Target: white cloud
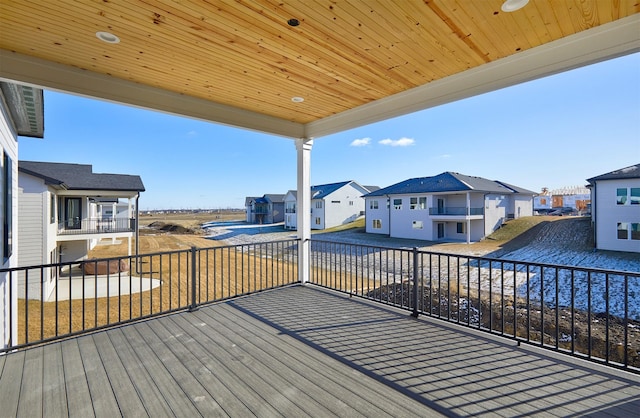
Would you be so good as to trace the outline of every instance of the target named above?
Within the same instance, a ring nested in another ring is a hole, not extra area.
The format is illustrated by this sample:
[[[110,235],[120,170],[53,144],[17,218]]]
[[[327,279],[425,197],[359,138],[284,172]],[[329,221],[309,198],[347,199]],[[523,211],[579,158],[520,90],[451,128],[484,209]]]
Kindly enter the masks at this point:
[[[187,131],[187,136],[192,137],[194,137],[198,135],[197,131],[192,130],[188,132]]]
[[[369,145],[371,138],[360,138],[362,139],[357,139],[353,140],[350,146],[359,147]]]
[[[396,140],[393,140],[388,138],[380,141],[378,142],[382,145],[386,145],[396,147],[400,146],[401,147],[414,145],[415,141],[414,139],[404,137]]]

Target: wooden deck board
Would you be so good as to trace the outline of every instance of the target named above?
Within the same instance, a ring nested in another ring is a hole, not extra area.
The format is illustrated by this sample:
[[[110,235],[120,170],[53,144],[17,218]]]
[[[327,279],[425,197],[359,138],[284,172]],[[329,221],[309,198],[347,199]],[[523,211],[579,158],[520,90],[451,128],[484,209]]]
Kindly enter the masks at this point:
[[[126,415],[159,417],[168,416],[454,416],[583,415],[628,416],[640,409],[640,376],[586,362],[529,346],[517,347],[513,342],[426,318],[413,319],[405,312],[309,286],[293,286],[201,307],[198,311],[176,313],[1,356],[0,361],[0,416],[107,416]]]
[[[92,334],[83,338],[78,338],[78,344],[81,355],[85,373],[87,380],[94,412],[97,417],[110,417],[121,414],[116,398],[108,378],[105,368],[110,366],[101,361],[96,345],[96,342]]]
[[[44,368],[41,387],[43,395],[42,406],[42,412],[43,416],[63,416],[68,415],[67,402],[67,393],[65,389],[65,372],[62,357],[62,352],[60,343],[43,346],[43,358]]]
[[[107,333],[96,333],[94,337],[95,344],[106,373],[118,404],[121,414],[127,416],[143,416],[146,412],[128,373],[117,354],[116,350],[112,343]]]
[[[110,339],[118,355],[119,360],[127,371],[137,394],[143,404],[144,409],[150,417],[166,417],[174,415],[174,414],[162,393],[155,384],[154,378],[144,366],[136,351],[125,337],[120,329],[113,332],[108,333]]]
[[[78,339],[70,339],[60,343],[63,359],[63,365],[65,373],[65,386],[70,417],[82,418],[95,416],[91,395],[78,343]]]
[[[133,326],[122,327],[122,332],[139,356],[141,363],[152,377],[154,382],[175,415],[194,416],[200,415],[198,411],[177,381],[171,373],[165,366],[164,361],[165,351],[156,351],[148,343],[142,335],[149,333],[148,326],[144,322]],[[139,329],[145,327],[144,331]]]
[[[0,405],[2,405],[2,411],[9,416],[15,416],[19,408],[20,394],[21,384],[24,366],[26,352],[17,352],[10,355],[5,355],[5,360],[10,357],[10,360],[5,362],[0,379]]]
[[[42,406],[43,398],[40,394],[41,391],[34,390],[42,385],[43,369],[43,349],[40,347],[27,351],[25,356],[24,367],[22,374],[22,382],[20,390],[20,401],[17,416],[32,416],[38,414],[42,411]]]
[[[199,360],[202,368],[202,380],[216,396],[224,410],[232,416],[243,416],[252,414],[260,416],[278,415],[284,412],[274,408],[255,386],[254,381],[250,379],[251,373],[241,378],[233,371],[233,367],[229,367],[231,362],[226,354],[226,348],[220,347],[218,343],[207,336],[195,336],[193,343],[189,344],[192,355]],[[171,323],[164,323],[169,330],[183,330],[183,332],[192,332],[185,323],[185,319],[176,317]],[[270,393],[276,397],[278,393],[274,390]]]

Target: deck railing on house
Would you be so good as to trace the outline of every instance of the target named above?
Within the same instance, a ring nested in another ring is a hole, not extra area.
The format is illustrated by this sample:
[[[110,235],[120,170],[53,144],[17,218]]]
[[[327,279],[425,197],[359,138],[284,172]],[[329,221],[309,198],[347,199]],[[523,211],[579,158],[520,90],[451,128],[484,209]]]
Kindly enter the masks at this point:
[[[92,218],[83,219],[77,218],[64,220],[58,223],[58,234],[61,235],[98,234],[106,233],[127,232],[131,232],[135,231],[136,223],[136,218],[116,218],[112,219]]]
[[[446,254],[408,249],[388,248],[312,240],[311,283],[410,311],[413,316],[424,315],[516,340],[518,344],[526,343],[640,373],[640,273],[604,270]]]
[[[446,208],[431,207],[429,210],[429,215],[435,216],[442,215],[465,216],[467,215],[467,209],[469,209],[469,215],[483,215],[484,211],[482,207],[475,208],[473,207],[469,208],[463,207],[444,207]]]
[[[200,305],[290,284],[297,282],[298,240],[287,240],[276,242],[161,252],[136,256],[86,260],[78,263],[60,263],[0,270],[0,274],[8,272],[10,301],[17,292],[18,306],[8,309],[8,324],[17,323],[17,329],[13,328],[10,334],[13,338],[8,346],[0,351],[6,351],[67,337],[102,328],[184,309],[195,309]],[[58,285],[47,295],[48,283],[54,281]]]
[[[548,349],[634,372],[640,374],[640,273],[563,266],[438,253],[402,248],[392,248],[331,242],[313,239],[311,243],[309,283],[406,310],[414,316],[424,315]],[[9,324],[18,323],[7,351],[178,310],[196,309],[199,305],[273,288],[298,283],[299,239],[272,242],[155,253],[136,256],[0,270],[9,274],[10,294],[18,293],[18,306],[10,311]],[[46,285],[52,276],[58,284],[50,295],[45,294]]]

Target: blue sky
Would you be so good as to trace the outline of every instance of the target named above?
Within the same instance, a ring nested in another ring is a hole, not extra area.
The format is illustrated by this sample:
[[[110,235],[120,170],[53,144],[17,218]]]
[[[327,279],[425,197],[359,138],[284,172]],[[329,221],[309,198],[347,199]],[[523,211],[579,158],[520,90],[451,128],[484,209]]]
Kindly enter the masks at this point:
[[[408,178],[430,176],[449,171],[503,181],[538,192],[544,187],[552,189],[586,184],[585,179],[640,162],[640,54],[633,54],[516,86],[314,140],[311,161],[311,181],[312,185],[352,180],[364,185],[388,186]],[[266,193],[284,193],[296,187],[296,150],[293,140],[110,103],[45,91],[45,139],[23,138],[19,139],[19,159],[24,160],[92,164],[95,172],[141,175],[146,189],[140,200],[140,209],[242,208],[246,196],[260,196]]]

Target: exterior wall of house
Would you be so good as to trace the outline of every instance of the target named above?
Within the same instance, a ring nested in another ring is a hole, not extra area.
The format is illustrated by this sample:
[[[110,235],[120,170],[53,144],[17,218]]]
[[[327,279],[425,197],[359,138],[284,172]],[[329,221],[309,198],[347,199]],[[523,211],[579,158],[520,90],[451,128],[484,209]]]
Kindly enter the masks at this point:
[[[410,202],[410,197],[419,197],[419,195],[392,195],[390,198],[389,212],[390,226],[390,237],[427,240],[433,240],[434,226],[429,215],[428,202],[424,208],[417,208],[411,209]],[[429,197],[425,195],[420,195],[422,197]]]
[[[365,203],[362,197],[363,191],[358,189],[352,184],[347,184],[325,197],[324,202],[324,228],[330,228],[355,221],[365,209]]]
[[[19,172],[18,179],[18,196],[20,215],[18,222],[18,232],[21,238],[18,245],[18,266],[27,266],[58,263],[56,246],[57,222],[56,206],[57,199],[56,194],[47,187],[41,179]],[[27,285],[24,273],[18,273],[18,293],[20,298],[39,299],[43,296],[46,300],[55,287],[55,269],[44,269],[42,277],[30,276]],[[52,196],[54,208],[53,221],[51,223],[51,212]]]
[[[285,229],[297,230],[297,204],[296,197],[292,193],[288,193],[284,199],[284,225]]]
[[[595,201],[595,215],[596,249],[635,252],[640,252],[640,239],[631,239],[635,236],[638,237],[639,232],[633,233],[632,227],[640,228],[640,204],[632,204],[628,194],[624,204],[618,204],[617,189],[627,189],[627,194],[630,188],[640,188],[640,179],[622,179],[618,180],[601,180],[596,182]],[[618,229],[626,229],[626,238],[622,232]]]
[[[12,249],[10,257],[5,257],[5,247],[6,243],[4,239],[5,233],[3,226],[4,222],[0,223],[0,265],[4,268],[18,267],[18,253],[17,246],[19,242],[17,197],[18,193],[18,177],[17,173],[18,149],[17,136],[9,124],[8,110],[2,105],[4,101],[0,100],[0,172],[4,172],[5,155],[11,162],[12,181],[9,188],[10,193],[5,194],[3,187],[0,194],[0,219],[7,219],[4,209],[6,197],[10,199],[9,204],[12,210],[11,229]],[[13,277],[13,282],[9,283],[9,273],[0,273],[0,313],[2,317],[0,321],[0,346],[6,347],[11,339],[15,343],[17,336],[17,291],[10,292],[10,288],[15,290],[17,283],[17,278]],[[14,330],[14,334],[10,336],[10,329]],[[9,323],[9,318],[12,318],[12,323]],[[0,184],[4,183],[4,175],[3,180]]]
[[[512,203],[512,209],[508,212],[513,214],[515,219],[528,216],[533,216],[533,201],[530,196],[522,195],[511,195],[510,199]]]
[[[506,219],[509,202],[507,196],[496,194],[489,194],[485,196],[484,203],[484,209],[485,229],[484,234],[485,236],[490,234],[500,227]]]
[[[278,223],[284,221],[284,202],[270,202],[269,219],[269,223]]]
[[[326,202],[322,199],[311,199],[311,229],[322,230],[320,229],[325,229],[325,214]]]
[[[366,233],[382,234],[387,235],[389,234],[389,209],[387,206],[387,198],[384,196],[377,196],[365,198],[365,229]]]

